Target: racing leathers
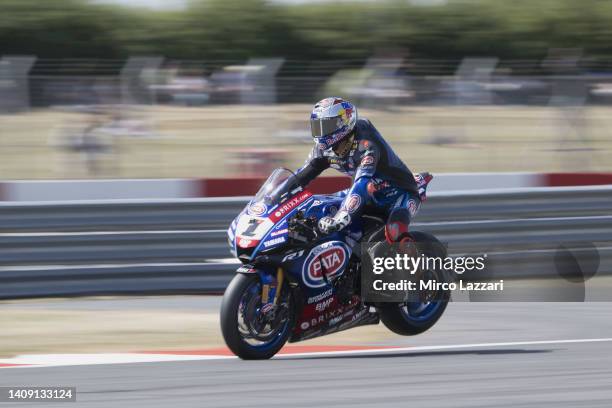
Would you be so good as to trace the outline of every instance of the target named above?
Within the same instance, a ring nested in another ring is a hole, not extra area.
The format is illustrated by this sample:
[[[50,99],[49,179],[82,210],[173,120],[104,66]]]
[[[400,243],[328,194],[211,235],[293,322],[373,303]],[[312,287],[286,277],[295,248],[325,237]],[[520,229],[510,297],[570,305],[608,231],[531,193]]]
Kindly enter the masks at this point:
[[[332,216],[323,217],[319,222],[319,229],[325,233],[341,230],[360,217],[368,205],[381,210],[390,217],[394,211],[400,210],[404,215],[401,224],[406,224],[398,230],[406,230],[411,217],[416,213],[420,205],[419,187],[412,173],[395,153],[368,119],[362,118],[357,121],[352,137],[352,144],[345,156],[339,156],[331,148],[325,150],[315,144],[304,166],[296,172],[297,183],[304,187],[330,166],[353,178],[352,185],[349,189],[339,193],[344,199],[338,211]]]

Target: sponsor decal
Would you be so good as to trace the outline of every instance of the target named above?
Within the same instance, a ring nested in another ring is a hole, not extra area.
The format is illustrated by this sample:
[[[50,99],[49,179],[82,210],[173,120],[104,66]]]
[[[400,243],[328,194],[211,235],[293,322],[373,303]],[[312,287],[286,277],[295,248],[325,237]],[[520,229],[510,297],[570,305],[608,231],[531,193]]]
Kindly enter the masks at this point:
[[[322,108],[328,107],[331,106],[336,103],[336,99],[332,98],[326,98],[318,103],[319,107]]]
[[[348,199],[345,203],[345,208],[349,213],[353,213],[360,207],[361,201],[361,197],[357,194],[351,194]]]
[[[340,322],[344,318],[342,315],[337,317],[332,318],[329,322],[329,325],[332,326]]]
[[[316,304],[315,306],[315,310],[321,312],[328,308],[332,303],[334,299],[333,298],[329,298],[325,300]]]
[[[265,220],[264,219],[256,218],[252,218],[248,220],[248,225],[246,229],[241,233],[242,236],[253,237],[260,234],[256,233],[258,228],[261,224],[265,222]]]
[[[256,246],[259,242],[258,240],[253,240],[245,238],[240,238],[237,243],[239,247],[244,248],[248,248]]]
[[[269,247],[277,244],[282,243],[286,241],[285,237],[281,236],[264,242],[264,247]]]
[[[329,326],[332,326],[337,324],[341,322],[354,314],[356,309],[352,306],[348,306],[348,309],[344,307],[335,310],[333,314],[335,317],[329,320]]]
[[[322,300],[329,297],[333,294],[333,289],[329,289],[319,294],[314,296],[307,299],[307,304],[311,304]]]
[[[343,108],[344,108],[347,115],[348,115],[352,114],[353,110],[352,106],[347,102],[346,101],[342,101],[341,104]]]
[[[374,158],[371,156],[365,156],[361,161],[360,165],[363,167],[368,166],[374,164]]]
[[[290,253],[284,256],[282,260],[280,261],[282,262],[294,260],[300,257],[304,254],[305,251],[303,250],[298,250],[300,251]]]
[[[346,160],[337,158],[329,158],[330,167],[331,167],[338,170],[342,170],[347,164]]]
[[[351,322],[355,322],[354,321],[359,319],[365,315],[368,310],[368,309],[365,308],[363,309],[357,313],[353,315],[352,319],[351,317]]]
[[[332,241],[320,245],[312,249],[304,263],[302,273],[304,282],[307,286],[315,288],[325,286],[327,280],[331,279],[343,273],[345,267],[348,261],[349,255],[348,247],[344,243],[337,241]]]
[[[326,317],[325,315],[321,315],[316,318],[312,318],[310,322],[311,326],[315,326],[322,323],[326,321]]]
[[[344,321],[351,316],[357,311],[356,306],[357,302],[352,301],[346,305],[339,305],[333,306],[333,304],[324,311],[318,312],[313,309],[308,309],[307,316],[303,316],[301,322],[307,322],[311,328],[327,322],[330,327]],[[314,316],[309,313],[308,312],[316,313]],[[329,301],[335,300],[335,298],[330,298]]]
[[[248,211],[250,215],[259,216],[264,215],[267,211],[267,207],[262,203],[255,203],[251,205],[250,205]]]
[[[411,199],[408,202],[408,209],[412,217],[413,216],[414,216],[418,209],[418,206],[415,200]]]
[[[338,308],[334,309],[330,309],[327,311],[323,312],[319,315],[311,318],[309,321],[310,326],[313,327],[321,324],[327,322],[331,325],[343,320],[343,313],[346,309],[342,306]],[[331,323],[331,321],[335,321],[335,323]]]
[[[370,195],[373,195],[378,192],[385,189],[389,188],[391,185],[388,181],[386,181],[378,179],[374,179],[368,183],[367,186],[367,190]],[[393,195],[396,191],[392,191]]]
[[[304,191],[290,199],[286,202],[280,205],[274,213],[270,216],[270,220],[275,223],[279,220],[285,216],[302,203],[313,195],[308,191]]]
[[[347,329],[345,328],[353,327],[359,322],[366,319],[368,310],[369,309],[365,308],[359,311],[360,312],[355,313],[356,309],[352,310],[353,314],[352,318],[341,325],[339,327],[340,330]],[[345,317],[349,317],[347,316],[345,315]]]
[[[300,326],[301,329],[303,330],[307,330],[310,326],[309,322],[302,322]]]
[[[279,230],[271,232],[271,236],[276,236],[289,233],[287,228]]]
[[[271,311],[274,307],[275,306],[271,303],[265,303],[261,308],[260,312],[264,314],[265,314]]]

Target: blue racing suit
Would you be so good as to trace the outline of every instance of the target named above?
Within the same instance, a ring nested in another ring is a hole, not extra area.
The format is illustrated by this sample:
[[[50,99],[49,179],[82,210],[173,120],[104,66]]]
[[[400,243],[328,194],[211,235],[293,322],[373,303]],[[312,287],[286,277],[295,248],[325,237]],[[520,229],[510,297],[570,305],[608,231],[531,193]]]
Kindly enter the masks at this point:
[[[354,220],[359,218],[367,208],[373,207],[379,212],[383,212],[389,217],[393,212],[398,211],[402,212],[406,231],[408,224],[420,206],[419,188],[412,173],[395,153],[368,119],[362,118],[357,121],[353,134],[353,142],[347,154],[342,157],[338,156],[331,148],[324,150],[317,146],[314,147],[305,164],[296,174],[298,184],[303,187],[309,183],[327,168],[332,167],[353,178],[352,185],[349,189],[339,193],[344,199],[340,208],[333,217],[337,230],[347,227]]]

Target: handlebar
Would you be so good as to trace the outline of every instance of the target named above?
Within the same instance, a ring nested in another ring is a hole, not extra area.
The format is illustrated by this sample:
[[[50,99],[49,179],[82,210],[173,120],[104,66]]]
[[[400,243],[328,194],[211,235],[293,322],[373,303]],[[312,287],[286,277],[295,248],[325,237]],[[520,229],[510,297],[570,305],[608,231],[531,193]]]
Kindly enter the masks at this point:
[[[297,214],[288,221],[288,234],[290,238],[303,242],[309,242],[317,239],[321,236],[317,226],[317,220],[314,216],[306,218],[305,219],[303,211],[298,211]]]

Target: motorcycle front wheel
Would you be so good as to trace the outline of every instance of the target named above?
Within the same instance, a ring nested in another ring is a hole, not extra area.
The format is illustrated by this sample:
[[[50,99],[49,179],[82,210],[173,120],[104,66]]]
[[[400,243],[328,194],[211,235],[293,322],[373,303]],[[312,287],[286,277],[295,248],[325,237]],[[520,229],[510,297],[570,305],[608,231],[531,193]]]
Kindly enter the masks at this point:
[[[225,341],[230,350],[240,358],[250,360],[271,358],[283,347],[290,335],[294,325],[294,307],[292,297],[287,285],[284,286],[275,309],[271,311],[262,302],[262,284],[257,274],[237,274],[231,281],[224,294],[221,306],[220,316],[221,330]]]

